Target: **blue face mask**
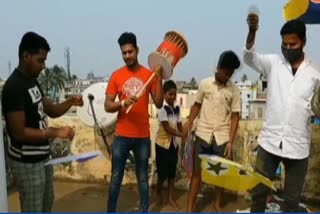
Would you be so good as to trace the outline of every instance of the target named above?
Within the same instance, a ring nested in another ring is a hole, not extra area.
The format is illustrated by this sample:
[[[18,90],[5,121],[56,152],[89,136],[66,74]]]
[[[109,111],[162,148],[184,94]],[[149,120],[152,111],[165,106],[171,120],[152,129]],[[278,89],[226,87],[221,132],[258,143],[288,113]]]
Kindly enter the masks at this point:
[[[303,53],[302,48],[290,49],[283,47],[281,47],[282,53],[285,59],[291,64],[298,61],[299,60],[300,60],[303,55]]]

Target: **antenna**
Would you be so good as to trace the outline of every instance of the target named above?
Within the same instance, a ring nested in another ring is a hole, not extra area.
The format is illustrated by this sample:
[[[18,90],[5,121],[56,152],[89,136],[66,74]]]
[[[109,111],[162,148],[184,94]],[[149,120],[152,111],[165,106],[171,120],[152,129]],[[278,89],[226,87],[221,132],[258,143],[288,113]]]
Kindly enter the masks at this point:
[[[93,101],[94,99],[94,94],[93,96],[90,92],[88,95],[88,97],[89,101]]]
[[[89,99],[84,99],[84,105],[81,107],[77,107],[77,114],[79,118],[82,122],[88,126],[93,127],[95,126],[95,121],[92,114],[93,113],[90,104],[94,109],[95,113],[98,124],[104,127],[106,127],[111,125],[115,123],[117,117],[117,113],[110,113],[106,112],[104,108],[105,96],[105,91],[108,83],[106,82],[101,82],[93,84],[83,91],[82,96]]]

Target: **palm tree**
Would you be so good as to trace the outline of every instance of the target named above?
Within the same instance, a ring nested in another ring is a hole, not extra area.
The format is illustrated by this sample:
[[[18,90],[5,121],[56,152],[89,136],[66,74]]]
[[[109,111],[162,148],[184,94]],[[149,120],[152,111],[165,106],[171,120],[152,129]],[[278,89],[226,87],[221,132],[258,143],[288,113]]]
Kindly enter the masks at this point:
[[[73,74],[71,78],[71,80],[77,80],[78,79],[77,75]]]
[[[192,77],[189,83],[189,86],[190,84],[192,89],[196,89],[197,87],[197,82],[195,78],[196,77]]]
[[[51,68],[46,68],[43,74],[42,72],[39,78],[39,81],[46,95],[49,96],[50,91],[51,93],[53,101],[54,100],[56,100],[56,96],[57,92],[58,92],[64,88],[67,81],[68,80],[67,75],[64,69],[63,68],[58,66],[59,65],[55,65]]]
[[[52,70],[54,78],[53,79],[53,100],[56,100],[56,96],[57,92],[62,91],[60,90],[64,89],[66,83],[68,79],[67,76],[67,74],[63,68],[56,65],[54,66],[53,66]]]
[[[65,84],[66,83],[68,79],[67,74],[63,68],[56,65],[52,68],[52,71],[54,75],[54,83],[56,84],[54,84],[57,90],[58,91],[64,88]]]
[[[248,80],[247,75],[245,74],[243,74],[241,78],[241,81],[244,82],[247,80]]]
[[[47,95],[47,97],[50,90],[51,89],[53,84],[54,78],[53,74],[49,68],[47,68],[44,70],[45,71],[41,73],[39,77],[39,81],[41,86],[44,91],[45,95]]]

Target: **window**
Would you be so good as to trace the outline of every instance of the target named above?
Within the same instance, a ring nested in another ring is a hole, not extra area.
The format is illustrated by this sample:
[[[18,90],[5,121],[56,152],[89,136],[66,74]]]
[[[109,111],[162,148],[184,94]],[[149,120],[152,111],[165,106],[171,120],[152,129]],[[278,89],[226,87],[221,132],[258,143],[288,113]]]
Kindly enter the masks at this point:
[[[262,107],[258,107],[258,119],[262,119],[263,115],[263,111]]]
[[[264,91],[267,87],[267,81],[262,81],[262,91]]]
[[[250,98],[250,94],[247,94],[247,98]]]

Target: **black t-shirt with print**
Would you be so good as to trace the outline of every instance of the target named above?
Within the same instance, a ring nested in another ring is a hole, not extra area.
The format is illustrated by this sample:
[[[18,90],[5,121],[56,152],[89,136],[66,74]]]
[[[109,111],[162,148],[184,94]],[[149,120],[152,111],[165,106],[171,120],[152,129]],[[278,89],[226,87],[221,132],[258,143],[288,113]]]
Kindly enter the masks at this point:
[[[40,86],[37,80],[35,79],[24,76],[20,71],[16,69],[10,76],[7,80],[3,88],[2,97],[2,107],[6,122],[7,123],[7,114],[11,112],[15,112],[24,111],[25,115],[25,127],[28,127],[38,129],[47,129],[47,117],[43,110],[43,104],[42,100],[43,94]],[[27,141],[19,142],[15,141],[12,136],[12,132],[9,126],[7,124],[8,131],[10,139],[8,150],[9,157],[15,160],[23,162],[32,163],[41,161],[47,159],[49,156],[49,144],[48,140],[41,142],[25,142]]]

